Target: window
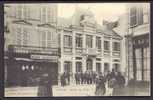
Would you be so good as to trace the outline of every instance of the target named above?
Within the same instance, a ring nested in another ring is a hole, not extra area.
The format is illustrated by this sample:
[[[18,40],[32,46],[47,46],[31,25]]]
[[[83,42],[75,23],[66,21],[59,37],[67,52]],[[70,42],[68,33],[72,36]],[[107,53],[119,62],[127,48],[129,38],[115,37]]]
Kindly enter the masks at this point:
[[[30,17],[30,8],[24,5],[19,5],[18,7],[17,5],[16,18],[23,19],[29,19]]]
[[[97,73],[101,72],[101,63],[96,63],[96,72],[99,72]]]
[[[115,63],[114,65],[113,63],[113,67],[115,71],[120,71],[120,64]]]
[[[148,14],[144,14],[143,17],[143,23],[149,23],[149,15]]]
[[[64,72],[69,73],[72,71],[72,63],[68,61],[65,61],[64,64]]]
[[[52,46],[51,42],[52,44],[52,35],[51,37],[52,33],[49,31],[41,31],[41,36],[40,34],[41,38],[41,43],[42,45],[40,46],[45,47],[51,47]]]
[[[104,50],[110,50],[110,45],[109,41],[104,41]]]
[[[138,20],[138,25],[144,24],[143,23],[143,8],[141,7],[139,7],[138,14],[138,18],[137,16]]]
[[[86,38],[86,44],[88,48],[92,48],[92,36],[91,35],[87,35]]]
[[[149,23],[149,10],[148,6],[145,6],[143,9],[143,23]]]
[[[131,9],[130,7],[130,26],[132,27],[136,25],[137,23],[137,11],[136,7],[132,7]]]
[[[96,37],[96,47],[97,49],[101,49],[101,38],[100,37]]]
[[[82,60],[82,57],[76,57],[76,60]]]
[[[82,70],[82,63],[80,62],[76,62],[76,72],[81,72]]]
[[[110,71],[109,64],[110,63],[104,63],[104,72],[106,72]]]
[[[78,34],[76,34],[76,47],[80,47],[81,49],[82,45],[82,35]]]
[[[16,39],[17,45],[28,45],[29,36],[28,33],[27,29],[22,27],[17,27],[16,30]]]
[[[48,31],[47,34],[47,47],[51,47],[52,39],[52,33]]]
[[[64,47],[72,47],[72,36],[66,35],[64,35]]]
[[[101,58],[96,58],[97,61],[101,61]]]
[[[43,7],[42,6],[41,11],[40,15],[41,13],[40,18],[40,19],[42,23],[47,23],[51,20],[49,19],[51,16],[50,12],[51,13],[49,8],[45,7]]]
[[[93,71],[92,70],[92,61],[93,60],[89,59],[87,61],[87,70]]]
[[[23,38],[23,45],[27,45],[28,43],[28,36],[27,29],[23,28],[22,36]]]
[[[113,51],[120,51],[120,43],[118,42],[113,42]]]
[[[22,36],[21,35],[22,32],[20,31],[22,31],[20,27],[17,27],[16,30],[16,39],[17,45],[21,45]]]

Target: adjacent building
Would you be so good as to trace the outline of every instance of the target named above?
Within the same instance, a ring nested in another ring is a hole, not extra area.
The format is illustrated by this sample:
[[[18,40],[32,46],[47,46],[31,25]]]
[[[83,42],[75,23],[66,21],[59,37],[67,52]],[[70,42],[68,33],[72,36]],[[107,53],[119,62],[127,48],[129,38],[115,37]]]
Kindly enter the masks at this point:
[[[129,21],[128,28],[128,34],[126,35],[126,39],[127,45],[126,43],[127,49],[127,58],[128,70],[129,80],[133,79],[139,82],[150,82],[150,62],[150,4],[148,3],[132,3],[134,4],[129,4],[127,5],[128,17],[128,23]]]
[[[5,31],[4,35],[5,41],[5,49],[4,47],[5,55],[5,79],[9,86],[10,85],[29,85],[36,84],[36,80],[34,80],[42,74],[39,73],[55,73],[52,75],[55,79],[58,73],[58,50],[58,36],[56,31],[57,21],[57,5],[55,4],[6,4],[4,5],[5,17]]]

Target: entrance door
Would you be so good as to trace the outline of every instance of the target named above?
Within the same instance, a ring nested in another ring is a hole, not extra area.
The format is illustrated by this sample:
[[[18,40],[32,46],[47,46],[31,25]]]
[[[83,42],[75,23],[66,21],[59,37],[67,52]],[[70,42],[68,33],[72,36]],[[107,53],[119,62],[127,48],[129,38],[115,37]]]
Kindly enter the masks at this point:
[[[93,68],[92,67],[93,64],[91,59],[87,59],[87,66],[86,64],[87,68],[88,71],[92,71]]]

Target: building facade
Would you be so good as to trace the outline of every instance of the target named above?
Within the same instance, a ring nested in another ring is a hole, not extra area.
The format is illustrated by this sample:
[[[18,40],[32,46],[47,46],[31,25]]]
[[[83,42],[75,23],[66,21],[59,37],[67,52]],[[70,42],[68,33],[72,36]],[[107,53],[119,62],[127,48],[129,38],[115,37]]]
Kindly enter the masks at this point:
[[[115,32],[111,26],[104,22],[104,26],[99,25],[96,21],[93,14],[90,10],[82,9],[77,9],[72,17],[69,25],[61,24],[58,23],[59,18],[57,15],[57,5],[55,4],[5,4],[5,24],[6,30],[4,34],[5,42],[5,72],[6,70],[5,80],[7,80],[12,84],[20,84],[26,80],[30,80],[29,85],[31,81],[30,77],[36,78],[35,72],[36,73],[42,72],[42,70],[46,71],[51,74],[52,77],[56,77],[60,75],[65,72],[70,74],[72,80],[75,73],[78,72],[92,71],[104,73],[113,69],[123,72],[122,49],[122,37]],[[19,80],[19,83],[14,83],[14,80]],[[13,75],[16,78],[12,78]],[[27,85],[28,83],[22,83]],[[60,57],[58,56],[60,53]]]
[[[47,4],[49,5],[43,4],[6,4],[4,5],[5,17],[5,31],[4,36],[5,42],[5,46],[4,50],[5,54],[4,60],[5,64],[5,82],[9,85],[22,85],[26,86],[29,85],[36,84],[36,80],[35,79],[39,77],[43,73],[53,73],[55,74],[50,76],[56,77],[58,73],[58,43],[58,39],[57,41],[58,36],[56,31],[57,21],[57,5],[55,4]]]
[[[150,46],[150,4],[148,3],[133,3],[135,4],[130,4],[127,6],[128,16],[128,20],[129,24],[128,26],[129,28],[127,36],[126,34],[127,43],[127,47],[128,51],[127,50],[128,58],[127,56],[128,69],[129,79],[133,79],[137,81],[143,81],[150,82]],[[132,51],[134,52],[131,52]]]
[[[73,16],[72,17],[72,23],[67,27],[62,27],[58,29],[60,43],[61,53],[61,57],[59,60],[59,73],[67,72],[71,73],[72,77],[73,77],[76,72],[82,72],[89,71],[102,72],[103,74],[108,71],[110,71],[113,69],[120,71],[123,71],[122,64],[123,66],[122,59],[122,37],[117,34],[113,29],[109,28],[108,25],[101,26],[97,24],[92,13],[88,10],[81,9],[77,9]]]

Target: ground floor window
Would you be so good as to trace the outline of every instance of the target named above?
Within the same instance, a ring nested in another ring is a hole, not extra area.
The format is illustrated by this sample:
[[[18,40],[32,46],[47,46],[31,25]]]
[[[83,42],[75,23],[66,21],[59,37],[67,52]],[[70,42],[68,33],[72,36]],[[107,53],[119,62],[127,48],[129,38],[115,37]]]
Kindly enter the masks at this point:
[[[64,72],[68,73],[72,71],[72,62],[68,61],[65,61],[64,64]]]
[[[109,63],[104,63],[104,72],[108,72],[110,69]]]
[[[119,70],[120,72],[120,64],[115,63],[114,65],[113,63],[113,69],[118,72]]]
[[[76,72],[81,72],[82,70],[82,62],[76,62]]]
[[[96,72],[100,73],[101,71],[101,63],[96,63]]]
[[[136,67],[135,65],[136,69],[136,80],[141,81],[150,81],[150,54],[149,56],[150,53],[149,48],[137,48],[139,49],[135,49],[135,54],[136,58],[135,56],[136,61],[135,59],[136,63]]]

